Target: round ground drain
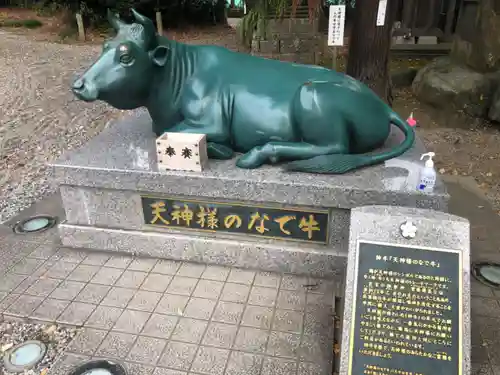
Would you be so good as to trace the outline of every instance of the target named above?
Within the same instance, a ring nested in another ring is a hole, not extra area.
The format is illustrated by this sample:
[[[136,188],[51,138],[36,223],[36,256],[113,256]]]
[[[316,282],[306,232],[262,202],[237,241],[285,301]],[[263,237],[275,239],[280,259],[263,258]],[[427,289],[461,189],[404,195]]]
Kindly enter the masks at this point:
[[[127,375],[125,368],[118,363],[106,360],[96,360],[94,361],[90,361],[82,364],[72,370],[68,375]]]
[[[45,215],[39,215],[22,220],[16,223],[13,228],[13,231],[18,234],[34,233],[41,232],[48,229],[52,228],[57,223],[57,219],[51,216]]]
[[[475,278],[482,283],[488,286],[496,288],[500,288],[500,264],[495,263],[491,262],[480,262],[472,264],[472,273]]]
[[[6,369],[11,372],[23,372],[32,368],[42,360],[46,352],[46,348],[45,344],[39,341],[27,341],[23,343],[15,346],[6,352],[3,358],[4,364]]]

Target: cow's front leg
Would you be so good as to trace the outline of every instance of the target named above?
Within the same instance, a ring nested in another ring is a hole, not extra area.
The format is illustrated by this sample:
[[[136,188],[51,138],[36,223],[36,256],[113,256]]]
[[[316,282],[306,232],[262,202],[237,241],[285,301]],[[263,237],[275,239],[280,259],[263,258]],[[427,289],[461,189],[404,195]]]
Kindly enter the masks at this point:
[[[238,159],[237,166],[241,168],[246,168],[250,169],[259,167],[267,162],[274,163],[286,160],[300,160],[309,159],[317,156],[336,153],[343,153],[347,152],[347,148],[343,145],[338,144],[324,145],[315,145],[302,142],[270,142],[262,146],[255,147]]]
[[[182,121],[169,129],[169,132],[185,133],[206,134],[207,142],[207,153],[209,158],[224,160],[231,159],[234,153],[231,147],[227,146],[220,142],[215,141],[221,139],[220,134],[213,131],[212,132],[210,127],[206,127],[202,125],[192,123],[188,121]]]

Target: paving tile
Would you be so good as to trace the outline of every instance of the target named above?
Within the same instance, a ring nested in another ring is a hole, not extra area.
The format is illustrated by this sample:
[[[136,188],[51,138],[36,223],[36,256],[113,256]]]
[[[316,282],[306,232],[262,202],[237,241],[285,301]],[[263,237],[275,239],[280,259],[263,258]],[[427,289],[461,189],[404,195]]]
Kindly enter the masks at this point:
[[[293,360],[281,358],[266,357],[263,366],[262,371],[262,375],[295,375],[297,371],[297,363]]]
[[[28,276],[28,277],[21,282],[13,291],[13,293],[15,293],[24,294],[26,290],[32,286],[38,279],[37,277]]]
[[[152,366],[148,366],[144,364],[133,363],[129,362],[124,362],[123,364],[129,375],[152,375],[153,372],[155,368]]]
[[[139,337],[134,345],[127,358],[129,360],[145,363],[152,365],[157,363],[167,342],[166,340],[155,338],[139,336]]]
[[[295,311],[287,310],[276,310],[273,322],[272,330],[276,331],[280,331],[296,333],[300,334],[302,332],[303,324],[303,313]]]
[[[250,286],[233,283],[226,283],[224,286],[220,299],[220,300],[228,302],[235,302],[244,303],[247,301],[250,290]]]
[[[57,286],[61,283],[61,279],[53,279],[47,278],[49,279],[39,279],[35,281],[35,283],[30,286],[25,292],[26,294],[31,295],[42,297],[46,297],[52,293]]]
[[[500,375],[500,366],[492,365],[493,375]]]
[[[487,346],[487,349],[489,361],[492,365],[500,366],[500,353],[498,349],[498,344],[494,343],[496,344],[489,346]]]
[[[0,302],[6,297],[10,294],[7,292],[0,292]]]
[[[102,306],[98,306],[91,315],[86,323],[87,326],[95,328],[106,329],[108,330],[112,328],[122,314],[123,309],[115,307]]]
[[[57,320],[63,323],[77,325],[82,325],[89,317],[96,307],[95,305],[78,302],[72,302],[61,315]]]
[[[198,298],[192,297],[189,301],[184,311],[184,316],[186,317],[207,320],[209,320],[213,312],[216,305],[216,301],[202,298]]]
[[[289,276],[288,274],[283,276],[280,288],[282,290],[304,291],[305,291],[305,286],[308,285],[308,278],[302,276],[290,275]]]
[[[58,261],[51,258],[43,263],[43,264],[32,273],[32,276],[40,278],[46,278],[51,277],[49,273],[50,270]]]
[[[248,301],[249,304],[254,305],[265,306],[270,307],[274,307],[276,303],[276,299],[278,292],[278,290],[274,288],[270,288],[260,287],[253,286],[251,289]]]
[[[172,279],[172,276],[160,274],[149,274],[143,283],[140,288],[144,290],[159,292],[161,293],[165,292],[170,283]]]
[[[105,264],[104,266],[107,267],[117,268],[121,269],[125,269],[129,266],[133,259],[133,258],[129,256],[118,255],[114,255],[110,257],[110,258]]]
[[[209,322],[205,321],[186,318],[180,318],[180,319],[173,333],[171,338],[172,340],[198,344],[201,340],[207,326]]]
[[[230,356],[226,370],[226,375],[260,375],[263,361],[263,357],[259,355],[233,351]]]
[[[13,291],[22,281],[26,279],[26,275],[21,275],[9,273],[7,274],[2,276],[2,279],[0,285],[0,291],[4,291],[9,292]]]
[[[201,276],[202,279],[218,281],[222,281],[222,282],[226,281],[230,271],[230,268],[221,266],[211,265],[207,265],[206,269],[205,270]]]
[[[297,357],[299,351],[300,341],[300,335],[296,334],[280,332],[271,332],[267,349],[267,354],[274,356],[286,357],[293,358]]]
[[[77,266],[77,264],[73,263],[66,262],[61,260],[57,261],[47,272],[47,276],[51,278],[56,278],[63,279],[67,277]]]
[[[188,302],[189,297],[185,296],[168,294],[164,294],[160,300],[155,310],[156,313],[165,314],[179,315],[183,314],[183,312]]]
[[[307,292],[306,299],[306,304],[308,309],[310,305],[311,306],[328,307],[333,305],[333,293],[329,294],[314,294],[316,293]]]
[[[231,348],[237,333],[237,326],[222,323],[210,322],[207,330],[202,342],[203,345],[213,346],[223,348]]]
[[[116,332],[110,331],[96,352],[96,356],[106,357],[121,358],[125,358],[129,352],[133,345],[136,340],[137,336],[130,334]]]
[[[82,264],[98,266],[102,266],[109,260],[110,256],[109,254],[98,252],[89,252],[86,257],[82,262]]]
[[[177,275],[180,276],[195,278],[200,278],[204,271],[207,265],[194,263],[186,262],[180,266],[180,267],[177,272]]]
[[[97,284],[110,285],[114,285],[117,280],[119,279],[123,272],[123,270],[121,269],[116,268],[102,267],[92,279],[91,282]]]
[[[476,364],[478,363],[472,363],[471,366],[471,375],[494,375],[491,365],[488,363]]]
[[[47,260],[48,259],[55,254],[58,250],[56,247],[49,245],[45,245],[45,244],[37,247],[33,252],[28,255],[29,258],[34,258]]]
[[[220,301],[215,309],[212,319],[214,321],[227,323],[232,324],[237,324],[240,322],[242,314],[243,314],[244,306],[243,304],[237,303],[228,302]]]
[[[305,292],[289,291],[281,290],[278,295],[277,304],[277,308],[281,309],[285,309],[301,311],[305,310]]]
[[[188,375],[187,372],[179,370],[175,370],[166,368],[163,368],[157,367],[154,371],[153,375]]]
[[[146,272],[138,271],[126,270],[116,282],[114,286],[129,288],[139,288],[144,281],[148,274]]]
[[[228,277],[227,282],[244,284],[249,285],[253,283],[255,276],[255,272],[253,271],[245,270],[236,268],[232,268]]]
[[[139,259],[134,259],[130,264],[128,267],[128,270],[133,270],[137,271],[150,272],[158,261],[157,259],[143,258]]]
[[[332,337],[333,333],[333,320],[332,316],[333,314],[331,308],[317,308],[315,309],[308,309],[304,316],[304,332],[306,335],[317,336],[323,336]]]
[[[112,287],[104,299],[101,303],[103,305],[115,307],[125,308],[128,304],[134,295],[136,291],[131,289],[120,288],[116,287]]]
[[[471,311],[473,315],[480,315],[494,317],[500,317],[500,307],[498,302],[496,299],[492,299],[474,296],[471,299]]]
[[[84,328],[72,341],[68,347],[68,351],[80,354],[88,355],[92,356],[96,350],[102,342],[107,334],[107,331],[88,328]]]
[[[229,351],[224,349],[205,347],[201,346],[199,350],[194,361],[192,366],[191,371],[196,372],[201,374],[216,375],[223,375],[224,371],[229,355]]]
[[[183,277],[179,276],[175,276],[172,280],[167,290],[168,293],[173,294],[185,295],[190,296],[194,290],[198,281],[198,279]]]
[[[169,341],[167,345],[163,354],[158,364],[160,366],[171,367],[169,368],[180,370],[189,370],[194,359],[198,346],[194,344],[189,344],[182,342]]]
[[[166,339],[170,338],[171,335],[179,319],[178,317],[169,315],[156,314],[152,314],[145,326],[141,334],[143,335],[157,337]]]
[[[234,348],[235,349],[248,352],[263,353],[265,352],[266,346],[268,340],[269,332],[264,330],[254,328],[244,327],[240,327],[235,341]]]
[[[80,292],[84,288],[86,284],[81,282],[71,281],[64,281],[51,293],[50,297],[56,299],[69,300],[73,300]]]
[[[31,314],[30,318],[41,319],[39,320],[55,321],[62,313],[67,307],[71,303],[69,301],[50,299],[51,298],[44,300],[42,304]]]
[[[254,281],[254,285],[257,286],[272,288],[279,288],[281,280],[281,275],[277,274],[278,273],[266,272],[259,272],[256,276]]]
[[[177,261],[165,260],[159,260],[157,264],[153,267],[152,273],[157,273],[169,275],[175,275],[181,265],[181,262]]]
[[[21,295],[19,294],[10,294],[5,297],[4,297],[0,303],[0,312],[3,312],[13,304]]]
[[[247,326],[264,329],[270,329],[274,310],[271,308],[258,306],[254,306],[248,305],[245,310],[241,323],[243,326]]]
[[[25,295],[22,295],[14,301],[10,306],[5,309],[5,313],[9,315],[13,315],[21,317],[28,317],[40,306],[43,301],[42,297],[29,296]]]
[[[66,262],[76,263],[80,263],[87,257],[88,253],[85,251],[81,251],[69,248],[62,248],[58,251],[61,255],[60,259]]]
[[[322,364],[330,364],[332,359],[333,354],[332,351],[331,340],[321,337],[303,335],[300,345],[299,354],[299,358],[305,361]]]
[[[333,292],[336,287],[336,281],[332,279],[316,278],[312,278],[312,277],[308,279],[308,281],[307,285],[308,285],[307,291],[311,293],[333,295]]]
[[[28,258],[24,258],[14,265],[9,271],[11,273],[26,275],[30,275],[39,267],[44,263],[44,260],[40,259]]]
[[[331,370],[326,366],[321,365],[323,364],[311,363],[303,362],[299,362],[298,365],[298,370],[297,375],[331,375]]]
[[[68,277],[68,279],[73,281],[88,282],[92,279],[99,270],[101,268],[98,266],[96,266],[80,264],[75,269]]]
[[[86,285],[75,298],[75,301],[95,304],[99,304],[103,300],[110,290],[111,288],[110,286],[94,284],[86,284]]]
[[[224,283],[219,281],[207,280],[202,279],[198,283],[193,293],[193,297],[198,297],[217,300],[221,293]]]
[[[150,313],[141,311],[131,310],[126,309],[118,319],[116,323],[113,328],[113,331],[119,331],[129,333],[140,333],[150,316]]]
[[[153,312],[155,309],[162,296],[161,293],[146,291],[138,291],[129,303],[127,307],[129,309],[140,310],[142,311]]]

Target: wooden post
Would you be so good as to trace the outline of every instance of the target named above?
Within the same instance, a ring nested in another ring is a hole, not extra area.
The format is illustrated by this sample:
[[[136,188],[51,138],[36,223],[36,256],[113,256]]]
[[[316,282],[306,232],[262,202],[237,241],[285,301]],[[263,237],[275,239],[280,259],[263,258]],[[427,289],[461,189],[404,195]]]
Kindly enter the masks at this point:
[[[157,31],[159,35],[163,35],[163,31],[162,16],[161,12],[158,10],[157,12],[156,10],[156,15]]]
[[[337,65],[338,49],[337,47],[333,47],[332,50],[332,70],[337,70]]]
[[[85,33],[82,15],[80,13],[76,13],[76,18],[78,30],[78,37],[79,41],[85,41]]]

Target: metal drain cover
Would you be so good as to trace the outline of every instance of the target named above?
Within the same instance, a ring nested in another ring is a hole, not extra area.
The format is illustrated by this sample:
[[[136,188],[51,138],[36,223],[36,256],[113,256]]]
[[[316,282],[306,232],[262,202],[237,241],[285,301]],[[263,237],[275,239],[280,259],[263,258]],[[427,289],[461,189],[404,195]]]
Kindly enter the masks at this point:
[[[6,369],[11,372],[23,372],[32,368],[42,360],[46,352],[46,346],[43,342],[32,340],[34,341],[27,341],[21,344],[15,346],[5,353],[3,360]]]
[[[500,288],[500,264],[495,263],[491,262],[478,262],[472,264],[472,273],[475,278],[482,283],[488,286],[495,288]]]
[[[39,215],[37,216],[31,217],[20,221],[15,224],[13,228],[13,231],[18,234],[22,234],[33,233],[41,232],[51,228],[56,224],[57,220],[56,218],[48,215]]]
[[[107,360],[96,360],[87,362],[73,369],[68,375],[127,375],[125,368],[121,365],[115,362]]]

